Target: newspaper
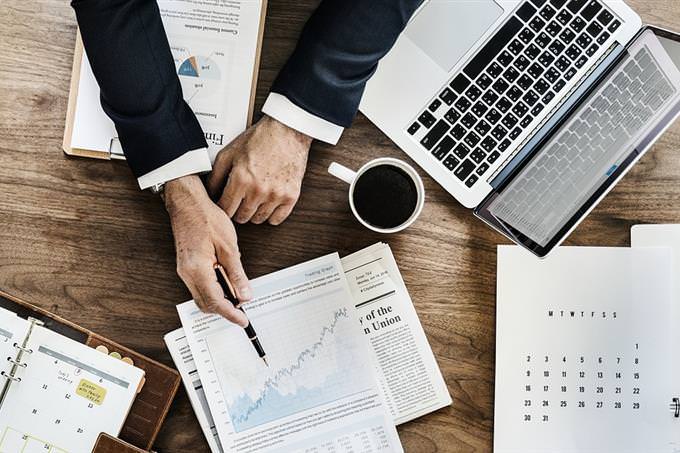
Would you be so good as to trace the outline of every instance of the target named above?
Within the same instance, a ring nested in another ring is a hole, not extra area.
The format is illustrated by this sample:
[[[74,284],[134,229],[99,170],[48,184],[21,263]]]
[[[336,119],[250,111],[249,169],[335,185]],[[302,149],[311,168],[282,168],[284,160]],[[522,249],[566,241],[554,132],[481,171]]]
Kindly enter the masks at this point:
[[[367,347],[381,397],[395,425],[404,423],[451,404],[452,401],[394,258],[388,245],[384,243],[377,243],[342,259],[341,263],[358,320],[357,327],[367,341]],[[211,431],[211,416],[208,404],[202,404],[190,394],[190,398],[206,436],[213,436],[219,442],[216,431]],[[179,369],[191,360],[191,352],[188,347],[183,349],[181,355],[183,364],[178,363],[178,345],[165,340]],[[200,384],[195,376],[191,378],[193,382],[187,384],[184,374],[185,386],[192,388]],[[253,322],[261,336],[259,323]],[[214,370],[209,370],[209,375],[214,376]]]

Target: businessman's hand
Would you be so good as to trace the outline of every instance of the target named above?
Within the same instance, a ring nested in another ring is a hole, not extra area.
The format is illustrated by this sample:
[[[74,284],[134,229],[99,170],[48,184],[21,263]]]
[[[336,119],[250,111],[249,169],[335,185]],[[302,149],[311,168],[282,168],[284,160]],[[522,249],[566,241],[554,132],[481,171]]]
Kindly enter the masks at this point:
[[[252,222],[258,224],[268,221],[273,225],[278,225],[288,217],[299,197],[300,191],[312,138],[297,131],[266,115],[262,119],[243,133],[221,151],[218,155],[207,183],[208,190],[211,196],[229,217],[240,223]]]
[[[251,291],[247,277],[241,264],[235,229],[229,217],[216,205],[210,199],[199,177],[195,175],[190,175],[168,182],[165,187],[165,204],[170,217],[175,242],[177,261],[177,272],[188,288],[197,304],[203,312],[217,313],[231,321],[244,327],[248,324],[246,316],[225,299],[223,291],[217,280],[214,267],[219,262],[224,268],[239,300],[244,301],[251,299]]]

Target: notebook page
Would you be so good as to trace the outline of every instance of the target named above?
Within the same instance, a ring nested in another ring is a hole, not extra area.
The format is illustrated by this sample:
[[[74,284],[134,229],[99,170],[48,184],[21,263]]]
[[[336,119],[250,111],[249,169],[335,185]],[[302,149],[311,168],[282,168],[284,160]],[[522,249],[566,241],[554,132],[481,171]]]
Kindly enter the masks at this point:
[[[24,339],[27,331],[29,327],[29,323],[12,312],[0,307],[0,372],[10,373],[9,372],[13,364],[7,358],[15,359],[18,351],[14,346],[14,343],[21,343]],[[5,379],[0,377],[0,390],[5,384]]]
[[[540,260],[518,247],[500,246],[498,250],[495,415],[494,442],[495,452],[526,452],[533,451],[606,453],[612,451],[631,453],[674,452],[679,431],[668,409],[674,379],[671,375],[672,288],[669,251],[664,249],[561,247],[545,260]]]
[[[19,370],[17,377],[21,378],[21,382],[13,384],[0,411],[0,452],[23,452],[78,453],[91,451],[101,431],[117,437],[129,411],[144,373],[139,369],[42,327],[35,327],[28,346],[32,351],[26,358],[27,367]]]

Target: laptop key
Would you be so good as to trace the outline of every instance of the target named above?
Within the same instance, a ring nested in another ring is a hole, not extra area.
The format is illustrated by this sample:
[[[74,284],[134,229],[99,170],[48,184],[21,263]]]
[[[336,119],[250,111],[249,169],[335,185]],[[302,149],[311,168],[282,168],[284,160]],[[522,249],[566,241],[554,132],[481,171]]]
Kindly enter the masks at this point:
[[[475,131],[481,136],[483,136],[487,134],[492,127],[488,122],[482,119],[477,124],[474,128]]]
[[[482,96],[482,100],[488,104],[490,106],[492,105],[498,100],[499,96],[497,93],[491,90],[489,90]]]
[[[596,44],[592,44],[585,52],[588,57],[590,57],[594,55],[597,51],[599,48],[600,47]]]
[[[500,112],[504,113],[508,111],[512,106],[512,102],[507,99],[508,98],[502,97],[496,104],[496,106]]]
[[[528,57],[532,60],[534,60],[539,55],[541,51],[536,45],[532,43],[527,48],[524,53]]]
[[[478,176],[474,174],[473,174],[466,180],[465,185],[470,188],[478,181]]]
[[[576,68],[572,67],[564,74],[564,78],[568,81],[572,79],[575,74],[576,74],[577,70]]]
[[[539,8],[545,4],[547,0],[531,0],[532,3],[538,8]]]
[[[530,76],[535,79],[537,79],[543,74],[544,70],[544,68],[540,65],[538,63],[534,63],[527,71]]]
[[[495,163],[496,160],[500,157],[500,153],[496,152],[494,152],[488,155],[487,161],[491,164]]]
[[[558,10],[562,8],[566,2],[568,0],[550,0],[551,5],[552,5]]]
[[[447,88],[445,88],[439,96],[442,101],[447,105],[452,105],[455,101],[457,97],[457,96],[451,89]]]
[[[465,114],[461,120],[461,124],[468,129],[472,128],[477,121],[477,119],[473,114],[468,112],[469,113]]]
[[[543,97],[541,100],[544,104],[548,104],[555,96],[555,93],[551,91],[548,91]]]
[[[563,80],[560,80],[553,85],[553,89],[556,93],[562,90],[566,84],[567,83]]]
[[[537,9],[527,2],[526,2],[517,10],[516,15],[525,22],[527,22],[537,11]]]
[[[500,78],[492,85],[492,89],[496,92],[501,95],[508,89],[510,85],[504,80],[504,79]]]
[[[510,64],[515,58],[506,50],[504,50],[498,57],[498,61],[502,66],[506,66]]]
[[[550,52],[551,52],[556,56],[557,56],[565,49],[566,45],[563,43],[557,40],[555,40],[549,47]]]
[[[471,84],[470,80],[462,74],[460,74],[451,81],[450,86],[452,88],[459,94],[462,94],[466,88]]]
[[[488,163],[484,162],[478,166],[475,172],[477,175],[482,176],[489,168],[490,167]]]
[[[520,127],[515,127],[508,135],[508,137],[512,140],[514,140],[521,134],[522,130]]]
[[[459,119],[461,115],[457,111],[452,108],[447,111],[447,112],[444,117],[444,118],[452,124],[453,124]]]
[[[524,28],[520,34],[519,33],[519,38],[523,43],[528,44],[529,44],[531,40],[535,37],[535,33],[533,32],[528,28]]]
[[[518,86],[513,86],[506,94],[506,95],[512,102],[516,102],[521,96],[524,92],[517,87]]]
[[[464,139],[464,141],[468,146],[473,147],[477,145],[478,142],[479,144],[480,138],[474,131],[470,131]]]
[[[549,21],[556,14],[556,10],[549,5],[545,5],[541,10],[539,14],[544,20]]]
[[[541,95],[545,93],[545,92],[549,90],[550,86],[544,79],[539,79],[534,85],[533,89]]]
[[[434,146],[444,135],[450,128],[450,126],[447,122],[443,120],[439,120],[422,139],[420,143],[427,149],[431,150]]]
[[[491,136],[487,136],[482,141],[480,145],[485,151],[489,152],[493,150],[497,143]]]
[[[475,79],[489,64],[500,51],[504,48],[507,43],[511,41],[522,28],[523,24],[517,17],[511,16],[507,21],[494,35],[466,66],[463,71],[470,79]]]
[[[573,44],[565,51],[565,55],[566,55],[572,60],[576,60],[581,53],[581,49],[577,46]]]
[[[569,25],[577,32],[581,32],[585,26],[586,24],[584,20],[579,16],[576,16]]]
[[[539,58],[539,62],[545,66],[546,67],[548,67],[555,59],[555,58],[552,54],[547,51],[546,50]]]
[[[529,126],[533,120],[533,118],[531,115],[527,115],[522,119],[520,123],[520,127],[525,129],[525,128]]]
[[[486,90],[493,82],[493,79],[488,75],[484,72],[477,80],[477,84],[482,90]]]
[[[465,144],[461,143],[460,143],[453,149],[453,154],[457,157],[461,159],[463,159],[469,154],[470,150]]]
[[[601,45],[605,43],[610,36],[611,35],[607,32],[603,32],[597,39],[597,43]]]
[[[528,75],[524,74],[518,79],[517,84],[518,86],[524,90],[527,90],[532,84],[534,79]]]
[[[510,146],[511,142],[509,139],[506,139],[499,143],[499,144],[497,148],[500,152],[504,152]]]
[[[410,135],[414,135],[419,129],[420,128],[420,124],[418,122],[414,122],[408,129],[407,131]]]
[[[444,159],[443,163],[446,168],[452,171],[458,166],[460,162],[457,158],[450,154]]]
[[[558,14],[556,18],[561,24],[565,26],[570,22],[573,17],[573,15],[566,10],[561,10]]]
[[[442,104],[442,102],[438,99],[436,99],[432,101],[428,108],[431,112],[435,112]]]
[[[472,108],[471,112],[475,114],[476,116],[480,117],[484,115],[488,109],[488,107],[481,100],[474,104]]]
[[[512,54],[516,56],[524,49],[524,46],[519,40],[515,39],[509,44],[508,49]]]
[[[603,8],[597,0],[591,0],[587,5],[581,12],[581,16],[585,18],[588,21],[592,20],[599,11]]]
[[[496,78],[502,73],[503,69],[498,63],[494,62],[489,65],[487,72],[491,77],[495,79]]]
[[[491,135],[498,141],[502,140],[507,134],[508,131],[504,127],[499,124],[492,130]]]
[[[611,34],[612,33],[618,29],[620,27],[621,23],[619,20],[616,20],[610,24],[608,28],[608,30]]]
[[[587,48],[593,40],[592,37],[585,33],[583,33],[577,38],[576,43],[583,49]]]
[[[512,112],[519,118],[521,118],[528,112],[529,108],[524,102],[520,101],[513,107]]]
[[[561,39],[564,43],[569,44],[575,39],[576,35],[576,34],[573,30],[569,28],[565,28],[561,34],[559,35],[560,41]]]
[[[547,70],[544,76],[550,83],[554,83],[560,76],[560,74],[555,68],[551,67],[551,68]]]
[[[542,103],[538,103],[532,108],[531,113],[532,115],[536,116],[543,110],[544,106]]]
[[[525,70],[530,64],[531,62],[524,55],[520,55],[514,62],[513,64],[520,72]]]
[[[586,31],[591,37],[595,38],[603,31],[604,27],[594,20],[587,28],[586,26]]]
[[[598,16],[597,19],[602,25],[607,26],[611,21],[614,17],[608,10],[604,9]]]
[[[485,118],[490,124],[494,125],[502,118],[502,114],[497,110],[493,108],[486,114]]]
[[[507,129],[510,129],[515,126],[518,122],[519,121],[517,117],[511,113],[509,113],[503,118],[502,123]]]
[[[436,145],[432,151],[432,155],[439,160],[440,160],[449,153],[455,144],[455,140],[446,134],[441,141]]]
[[[522,100],[530,107],[532,107],[539,99],[539,95],[535,92],[533,90],[529,90],[522,98]]]
[[[587,0],[570,0],[567,5],[567,9],[569,9],[572,13],[576,14],[586,3]]]
[[[555,21],[551,21],[545,30],[547,34],[553,37],[557,36],[562,30],[562,26],[561,26]]]
[[[472,104],[471,103],[468,99],[464,97],[460,97],[456,102],[454,105],[459,111],[463,112],[463,113],[467,111]]]
[[[541,48],[545,48],[550,42],[551,41],[551,37],[547,34],[545,32],[541,32],[535,40],[535,41],[539,46]]]
[[[436,122],[436,118],[429,112],[425,111],[419,116],[418,121],[426,127],[429,128]]]
[[[503,76],[509,83],[513,83],[517,78],[519,76],[519,72],[514,68],[509,66],[503,74]]]
[[[453,172],[461,181],[465,181],[472,172],[477,166],[469,159],[465,159],[460,166]]]
[[[571,66],[571,62],[563,55],[557,59],[554,66],[558,69],[558,70],[563,72],[564,71]]]
[[[529,24],[530,28],[535,32],[538,33],[545,26],[546,22],[539,17],[537,16],[533,18]]]
[[[469,158],[473,160],[475,163],[479,164],[484,161],[486,157],[486,153],[479,149],[475,149],[470,155]]]
[[[469,99],[469,100],[474,101],[482,94],[481,90],[477,87],[473,85],[469,87],[465,94]]]
[[[461,124],[456,124],[450,132],[451,136],[460,141],[467,131]]]

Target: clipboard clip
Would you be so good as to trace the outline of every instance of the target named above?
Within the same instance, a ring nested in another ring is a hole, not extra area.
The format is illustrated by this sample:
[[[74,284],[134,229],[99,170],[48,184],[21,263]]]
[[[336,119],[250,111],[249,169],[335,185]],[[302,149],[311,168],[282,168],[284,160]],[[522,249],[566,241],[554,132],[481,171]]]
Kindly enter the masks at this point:
[[[674,414],[675,419],[676,418],[680,418],[680,398],[676,397],[674,397],[673,399],[672,397],[672,401],[670,404],[670,410],[675,413]]]

